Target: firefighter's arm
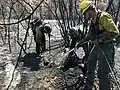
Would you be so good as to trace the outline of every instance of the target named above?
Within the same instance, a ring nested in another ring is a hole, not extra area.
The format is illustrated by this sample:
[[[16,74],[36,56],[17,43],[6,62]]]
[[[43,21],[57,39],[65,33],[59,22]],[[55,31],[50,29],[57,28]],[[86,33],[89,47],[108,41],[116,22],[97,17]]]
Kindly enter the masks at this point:
[[[112,41],[114,40],[112,39],[114,39],[119,35],[119,31],[113,20],[111,15],[107,14],[106,14],[102,16],[100,20],[100,23],[102,27],[105,31],[101,34],[98,36],[98,39],[103,42],[106,43]]]
[[[104,32],[100,35],[97,37],[99,42],[107,43],[112,41],[118,36],[117,33],[113,32],[110,32],[106,31]]]

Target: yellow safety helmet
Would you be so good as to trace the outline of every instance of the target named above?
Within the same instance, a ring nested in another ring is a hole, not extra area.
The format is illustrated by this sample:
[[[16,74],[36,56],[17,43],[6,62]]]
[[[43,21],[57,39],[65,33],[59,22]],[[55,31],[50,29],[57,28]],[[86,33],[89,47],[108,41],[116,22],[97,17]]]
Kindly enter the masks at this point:
[[[92,3],[92,1],[84,0],[80,2],[80,6],[79,4],[82,14],[84,14],[85,11],[89,8]]]

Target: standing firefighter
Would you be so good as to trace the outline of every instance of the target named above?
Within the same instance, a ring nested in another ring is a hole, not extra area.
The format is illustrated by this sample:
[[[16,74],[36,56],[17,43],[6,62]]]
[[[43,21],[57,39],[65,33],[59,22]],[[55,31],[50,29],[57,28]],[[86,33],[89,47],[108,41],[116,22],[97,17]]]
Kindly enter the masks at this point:
[[[34,37],[34,41],[36,42],[36,52],[38,55],[44,52],[46,48],[46,44],[45,33],[49,34],[47,35],[50,36],[50,33],[52,30],[48,24],[42,22],[41,20],[37,19],[35,20],[31,23],[31,26]],[[49,36],[49,38],[50,38],[50,37]]]
[[[95,6],[92,2],[93,1],[82,0],[84,1],[80,2],[80,8],[82,13],[85,17],[86,20],[91,20],[91,24],[88,33],[84,39],[83,42],[91,40],[91,41],[94,45],[90,53],[89,54],[87,65],[87,79],[86,86],[85,90],[92,90],[93,86],[94,79],[94,75],[97,61],[98,61],[98,70],[99,86],[100,90],[110,90],[110,80],[109,75],[111,71],[110,68],[113,69],[114,63],[114,57],[115,51],[114,46],[115,38],[118,36],[119,32],[119,31],[114,22],[111,15],[106,12],[104,12],[97,10]],[[78,46],[79,48],[79,45]]]

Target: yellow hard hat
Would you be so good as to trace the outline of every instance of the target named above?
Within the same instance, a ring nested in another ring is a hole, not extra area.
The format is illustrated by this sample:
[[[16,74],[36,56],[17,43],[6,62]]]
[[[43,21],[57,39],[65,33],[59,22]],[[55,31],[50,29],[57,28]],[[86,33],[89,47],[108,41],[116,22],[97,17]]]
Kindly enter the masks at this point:
[[[82,14],[87,10],[92,3],[92,1],[84,0],[80,2],[80,6],[79,4]]]

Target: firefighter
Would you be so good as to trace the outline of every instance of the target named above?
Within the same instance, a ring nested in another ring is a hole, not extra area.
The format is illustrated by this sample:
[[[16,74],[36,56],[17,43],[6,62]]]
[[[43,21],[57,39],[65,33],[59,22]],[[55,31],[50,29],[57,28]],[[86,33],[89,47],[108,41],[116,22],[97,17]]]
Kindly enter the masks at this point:
[[[50,33],[52,30],[49,24],[43,23],[41,20],[37,19],[35,20],[30,24],[32,25],[31,28],[34,36],[34,40],[36,44],[36,51],[37,55],[41,54],[45,51],[46,47],[46,43],[45,34],[46,32],[50,37]]]
[[[90,1],[84,0],[80,2],[80,6],[81,12],[84,16],[87,22],[89,19],[91,22],[88,33],[82,41],[82,42],[91,41],[92,45],[93,43],[94,45],[91,51],[90,51],[87,63],[87,79],[86,86],[85,90],[92,90],[94,81],[94,78],[95,70],[97,62],[98,62],[98,68],[97,73],[99,80],[99,86],[100,90],[110,90],[110,80],[109,75],[111,71],[110,68],[113,69],[114,65],[114,56],[115,52],[114,43],[116,39],[116,38],[119,34],[119,31],[113,20],[112,16],[109,13],[98,10],[92,2],[93,1]],[[81,44],[78,44],[78,48],[79,46]]]
[[[81,39],[83,34],[79,27],[72,27],[69,32],[69,35],[71,39],[70,48],[71,49],[73,49],[78,41],[80,40],[78,39]]]
[[[37,26],[35,25],[37,22],[38,20],[41,26],[42,25],[42,21],[39,21],[39,18],[36,18],[35,20],[30,23],[31,28],[34,38],[35,43],[36,41],[36,30],[35,30]]]

